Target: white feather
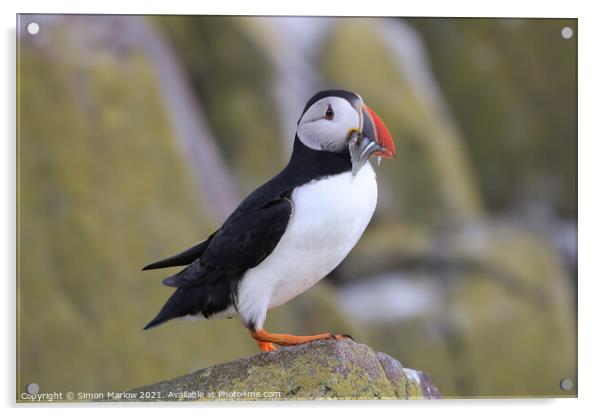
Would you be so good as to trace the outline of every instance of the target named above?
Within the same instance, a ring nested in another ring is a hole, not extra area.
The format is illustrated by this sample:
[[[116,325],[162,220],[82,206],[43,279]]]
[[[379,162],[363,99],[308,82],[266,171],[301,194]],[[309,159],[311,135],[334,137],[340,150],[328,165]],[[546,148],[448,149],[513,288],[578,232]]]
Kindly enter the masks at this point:
[[[313,104],[306,112],[301,119],[297,128],[297,134],[299,138],[306,146],[315,150],[329,150],[333,151],[344,147],[351,128],[360,129],[360,117],[357,110],[345,99],[338,97],[326,97]],[[334,112],[334,118],[331,120],[325,119],[324,114],[330,104]]]
[[[237,308],[239,314],[245,323],[254,323],[256,327],[262,329],[268,309],[281,305],[307,290],[329,273],[344,259],[360,238],[372,216],[377,202],[377,187],[374,171],[368,162],[354,178],[350,172],[311,182],[294,190],[292,196],[294,211],[284,234],[273,252],[258,266],[246,272],[239,287]],[[235,314],[232,309],[219,316]]]

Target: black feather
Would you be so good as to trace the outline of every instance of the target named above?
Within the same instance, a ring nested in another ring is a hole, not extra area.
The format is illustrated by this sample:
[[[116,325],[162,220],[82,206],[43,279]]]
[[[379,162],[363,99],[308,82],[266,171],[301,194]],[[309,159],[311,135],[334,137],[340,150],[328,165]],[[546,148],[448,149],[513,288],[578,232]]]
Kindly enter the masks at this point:
[[[212,236],[192,247],[180,253],[165,259],[147,265],[142,268],[143,271],[164,268],[177,266],[181,266],[190,264],[193,260],[199,257],[204,251],[207,247],[213,235]]]
[[[190,287],[177,288],[154,319],[149,322],[143,329],[146,330],[156,327],[172,319],[176,318],[201,314],[206,318],[208,318],[216,313],[226,310],[230,305],[235,305],[238,281],[231,279],[224,279],[209,285],[201,285]]]
[[[245,271],[260,264],[273,250],[284,233],[293,210],[292,202],[286,195],[272,201],[265,206],[249,212],[247,215],[227,220],[223,227],[215,234],[209,246],[198,259],[194,260],[189,266],[178,273],[165,279],[163,283],[169,286],[178,287],[188,287],[201,284],[209,284],[223,278],[225,274],[229,274],[241,277]]]

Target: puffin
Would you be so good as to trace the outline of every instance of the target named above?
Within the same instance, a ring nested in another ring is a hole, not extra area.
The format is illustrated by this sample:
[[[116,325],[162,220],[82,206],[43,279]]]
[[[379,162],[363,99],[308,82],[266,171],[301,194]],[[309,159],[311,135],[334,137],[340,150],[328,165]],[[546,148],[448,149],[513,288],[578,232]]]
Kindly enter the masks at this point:
[[[345,339],[351,336],[326,333],[314,335],[294,335],[268,332],[264,327],[267,311],[285,303],[306,291],[331,272],[348,254],[358,241],[372,218],[377,202],[377,185],[375,172],[369,160],[373,156],[379,158],[394,158],[395,148],[390,133],[381,119],[356,93],[342,90],[325,90],[317,93],[308,100],[298,121],[290,160],[283,170],[244,199],[225,221],[221,227],[203,241],[176,255],[145,266],[142,270],[187,266],[164,280],[164,285],[176,288],[157,315],[143,329],[148,330],[175,318],[195,317],[202,319],[230,318],[238,316],[262,351],[274,351],[280,346],[289,346],[325,339]]]

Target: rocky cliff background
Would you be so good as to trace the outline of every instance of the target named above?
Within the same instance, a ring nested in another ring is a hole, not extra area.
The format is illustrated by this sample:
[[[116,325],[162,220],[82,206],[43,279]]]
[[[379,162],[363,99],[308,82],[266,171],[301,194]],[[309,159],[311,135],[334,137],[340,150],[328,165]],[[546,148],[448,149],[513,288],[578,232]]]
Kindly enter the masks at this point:
[[[576,379],[576,221],[577,203],[576,20],[491,19],[307,18],[137,16],[21,16],[18,31],[18,389],[34,381],[42,391],[117,391],[173,377],[256,352],[256,346],[237,320],[202,322],[177,321],[146,333],[141,330],[172,290],[159,284],[166,271],[140,273],[140,266],[190,246],[212,232],[244,196],[277,172],[287,161],[299,112],[316,89],[333,87],[355,90],[382,116],[396,141],[397,157],[377,168],[380,190],[378,211],[361,241],[341,266],[305,295],[269,313],[267,328],[291,333],[342,332],[429,374],[444,397],[543,396],[576,395],[576,389],[565,392],[558,387],[562,378]],[[40,32],[32,37],[24,28],[30,20],[40,23]],[[566,25],[574,30],[571,40],[560,35]]]

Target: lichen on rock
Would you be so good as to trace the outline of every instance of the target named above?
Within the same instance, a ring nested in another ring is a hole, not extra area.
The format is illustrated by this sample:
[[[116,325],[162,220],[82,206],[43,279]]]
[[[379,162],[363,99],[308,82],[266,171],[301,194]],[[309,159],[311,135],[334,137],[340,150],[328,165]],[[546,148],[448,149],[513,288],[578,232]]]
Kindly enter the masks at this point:
[[[441,397],[429,376],[419,371],[404,368],[399,361],[383,353],[375,352],[371,347],[348,340],[326,340],[290,347],[281,347],[277,352],[261,353],[203,369],[184,376],[131,390],[127,396],[129,400],[252,400],[365,399],[428,399]]]

